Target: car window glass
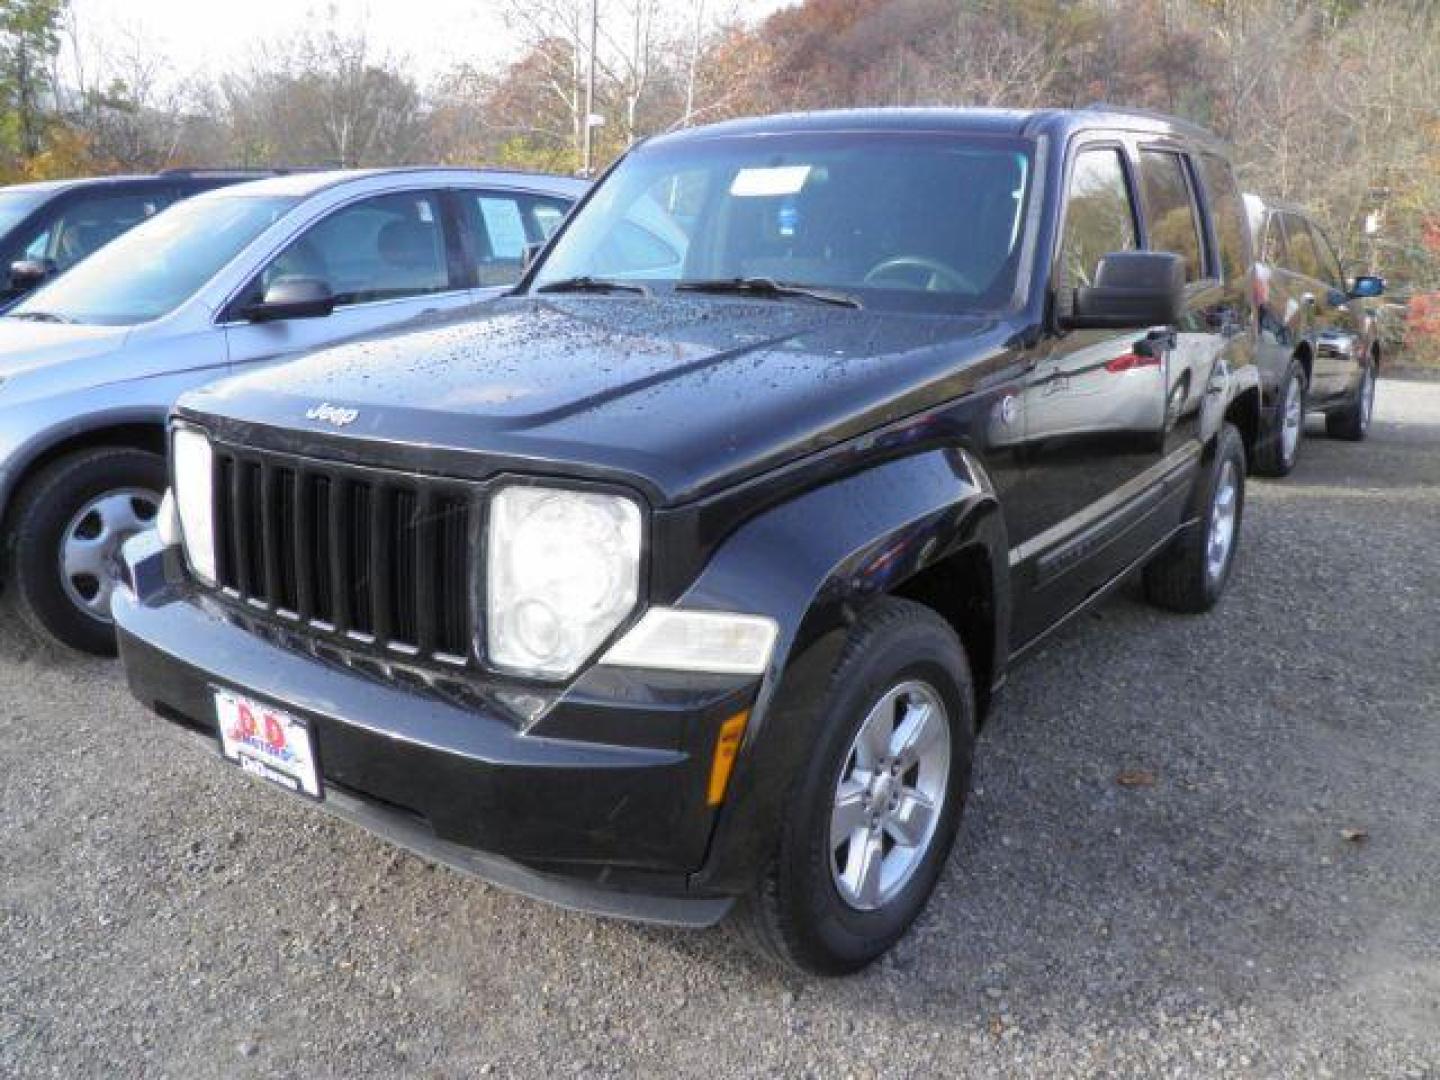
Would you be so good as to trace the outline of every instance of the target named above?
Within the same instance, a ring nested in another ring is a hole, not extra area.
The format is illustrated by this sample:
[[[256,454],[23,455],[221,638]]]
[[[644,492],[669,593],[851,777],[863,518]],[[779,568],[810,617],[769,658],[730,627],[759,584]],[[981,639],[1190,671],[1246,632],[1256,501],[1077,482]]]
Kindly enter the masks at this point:
[[[1202,154],[1198,159],[1209,201],[1213,227],[1219,249],[1219,257],[1224,280],[1229,283],[1240,280],[1247,275],[1249,258],[1246,243],[1248,226],[1242,198],[1229,165],[1223,158],[1212,154]]]
[[[531,284],[539,291],[580,276],[643,281],[650,287],[720,285],[753,278],[839,291],[869,307],[919,311],[994,310],[1013,303],[1025,231],[1025,209],[1032,173],[1032,142],[998,136],[925,132],[816,131],[790,134],[783,140],[726,137],[644,146],[624,158],[559,234]]]
[[[313,278],[324,282],[334,295],[336,307],[440,292],[451,288],[444,244],[439,201],[433,192],[407,192],[365,199],[337,210],[307,230],[270,263],[260,275],[257,300],[273,282],[285,277]]]
[[[1174,252],[1184,258],[1186,282],[1200,280],[1205,274],[1200,233],[1182,157],[1176,153],[1146,150],[1140,153],[1140,176],[1148,228],[1150,247],[1156,250]]]
[[[1339,290],[1344,288],[1342,269],[1337,256],[1325,233],[1312,220],[1309,224],[1321,271],[1321,278]]]
[[[66,205],[25,247],[24,257],[33,260],[48,260],[60,271],[67,270],[105,244],[154,215],[174,201],[173,196],[164,191],[139,195],[120,195],[78,199]]]
[[[225,194],[186,199],[121,236],[70,271],[34,292],[16,311],[20,313],[48,313],[72,322],[105,325],[133,325],[162,317],[190,298],[249,244],[293,207],[296,198],[271,196],[251,197]]]
[[[1132,250],[1137,247],[1133,208],[1120,149],[1115,148],[1084,150],[1075,157],[1069,182],[1060,271],[1067,286],[1091,284],[1100,259],[1109,252]]]
[[[1288,268],[1295,272],[1317,280],[1323,279],[1323,270],[1309,229],[1304,219],[1292,214],[1285,214],[1284,221],[1289,257]]]
[[[462,218],[470,234],[476,261],[477,282],[482,288],[516,284],[522,273],[527,245],[545,242],[564,218],[568,205],[564,200],[527,194],[497,191],[462,192],[465,204]]]
[[[661,177],[639,192],[594,253],[596,275],[604,277],[667,278],[681,276],[692,234],[715,182],[708,170],[696,169],[675,172]]]

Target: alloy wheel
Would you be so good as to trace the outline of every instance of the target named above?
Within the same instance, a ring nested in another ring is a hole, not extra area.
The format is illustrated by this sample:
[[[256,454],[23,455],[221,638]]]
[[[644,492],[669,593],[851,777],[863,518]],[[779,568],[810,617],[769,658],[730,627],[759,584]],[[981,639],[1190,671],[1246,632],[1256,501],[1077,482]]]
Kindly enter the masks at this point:
[[[950,717],[939,693],[924,681],[911,680],[892,687],[871,708],[854,739],[835,790],[829,837],[832,879],[841,898],[852,908],[868,912],[884,906],[906,886],[926,857],[943,812],[951,761]]]
[[[1217,582],[1223,577],[1232,552],[1236,531],[1239,503],[1239,477],[1234,462],[1227,459],[1222,464],[1212,501],[1206,555],[1206,571],[1211,582]]]
[[[1304,414],[1300,375],[1292,375],[1287,384],[1282,412],[1281,449],[1283,461],[1287,467],[1293,461],[1297,451],[1303,428]]]

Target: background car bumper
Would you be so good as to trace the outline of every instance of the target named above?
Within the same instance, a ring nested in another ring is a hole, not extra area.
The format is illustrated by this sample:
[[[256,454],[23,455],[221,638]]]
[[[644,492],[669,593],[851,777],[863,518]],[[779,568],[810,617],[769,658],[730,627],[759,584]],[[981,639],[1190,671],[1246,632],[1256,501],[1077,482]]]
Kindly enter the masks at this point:
[[[688,689],[679,685],[643,693],[631,682],[613,685],[609,701],[592,691],[573,694],[550,710],[560,726],[583,730],[588,716],[596,732],[613,731],[616,710],[657,714],[640,728],[671,732],[662,745],[627,745],[536,735],[498,708],[453,703],[431,693],[400,687],[267,641],[228,618],[223,606],[182,586],[163,564],[174,556],[151,539],[149,551],[126,550],[133,590],[119,590],[113,607],[130,688],[143,703],[211,740],[215,734],[214,689],[224,686],[307,719],[312,730],[324,783],[326,808],[428,858],[471,872],[499,885],[575,909],[665,923],[705,926],[722,918],[732,902],[727,896],[692,892],[691,875],[704,861],[717,813],[704,802],[715,732],[724,717],[747,705],[754,689],[739,679]]]

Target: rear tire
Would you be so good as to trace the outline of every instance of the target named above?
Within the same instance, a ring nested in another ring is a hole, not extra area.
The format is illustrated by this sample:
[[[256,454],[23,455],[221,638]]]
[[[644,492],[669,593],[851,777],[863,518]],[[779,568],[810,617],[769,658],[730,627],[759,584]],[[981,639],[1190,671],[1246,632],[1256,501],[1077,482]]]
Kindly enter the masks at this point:
[[[1243,440],[1237,428],[1225,422],[1217,436],[1214,452],[1198,476],[1189,514],[1199,520],[1180,534],[1143,569],[1146,598],[1154,605],[1181,613],[1201,613],[1213,607],[1223,593],[1232,570],[1240,536],[1244,501],[1245,455]]]
[[[1357,388],[1353,400],[1338,410],[1326,415],[1327,434],[1333,438],[1356,442],[1364,440],[1368,434],[1373,412],[1373,406],[1377,375],[1373,358],[1366,361],[1363,371],[1360,384]]]
[[[1254,456],[1254,471],[1258,474],[1271,477],[1284,477],[1293,470],[1303,436],[1307,389],[1304,371],[1298,362],[1292,361],[1282,381],[1276,415],[1271,430],[1261,439]]]
[[[166,464],[161,456],[129,447],[105,447],[77,452],[50,463],[21,488],[9,520],[4,555],[7,599],[25,625],[38,635],[82,652],[111,656],[117,651],[108,600],[118,575],[119,546],[132,534],[152,525],[166,482]]]
[[[906,933],[925,905],[943,869],[957,831],[969,785],[975,728],[975,693],[964,648],[949,624],[928,608],[909,601],[885,598],[871,606],[854,626],[824,694],[818,739],[788,797],[778,848],[752,894],[743,900],[738,914],[753,944],[770,957],[806,973],[832,975],[854,972],[880,957]],[[908,747],[905,733],[926,733]],[[930,800],[929,817],[917,793]]]

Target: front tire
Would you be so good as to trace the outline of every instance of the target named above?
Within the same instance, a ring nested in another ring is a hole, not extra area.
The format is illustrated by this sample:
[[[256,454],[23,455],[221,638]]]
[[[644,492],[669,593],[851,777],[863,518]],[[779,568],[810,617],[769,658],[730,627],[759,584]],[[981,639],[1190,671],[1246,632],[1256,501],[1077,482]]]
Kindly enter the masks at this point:
[[[1368,434],[1372,418],[1377,376],[1373,358],[1367,361],[1363,369],[1360,383],[1352,400],[1339,410],[1326,415],[1327,434],[1331,437],[1356,442],[1364,440]]]
[[[1281,477],[1288,475],[1294,468],[1303,434],[1306,411],[1306,382],[1304,372],[1299,363],[1292,361],[1283,379],[1273,430],[1263,439],[1255,454],[1254,471],[1262,476]]]
[[[1225,422],[1217,436],[1214,452],[1198,477],[1189,513],[1199,519],[1159,553],[1144,569],[1144,586],[1147,599],[1156,606],[1183,613],[1201,613],[1213,607],[1223,593],[1233,567],[1243,516],[1245,465],[1246,461],[1243,440],[1237,428]]]
[[[116,641],[108,604],[120,573],[120,548],[129,537],[153,525],[167,479],[164,458],[135,448],[105,447],[78,452],[53,461],[23,487],[16,500],[5,541],[7,597],[23,622],[36,634],[77,650],[98,655],[115,655]]]
[[[930,609],[909,601],[887,599],[876,602],[854,626],[824,694],[819,738],[788,798],[779,848],[740,913],[754,942],[767,954],[789,966],[812,974],[846,974],[866,966],[890,949],[912,925],[932,893],[954,841],[968,789],[975,733],[975,693],[964,648],[949,625]]]

